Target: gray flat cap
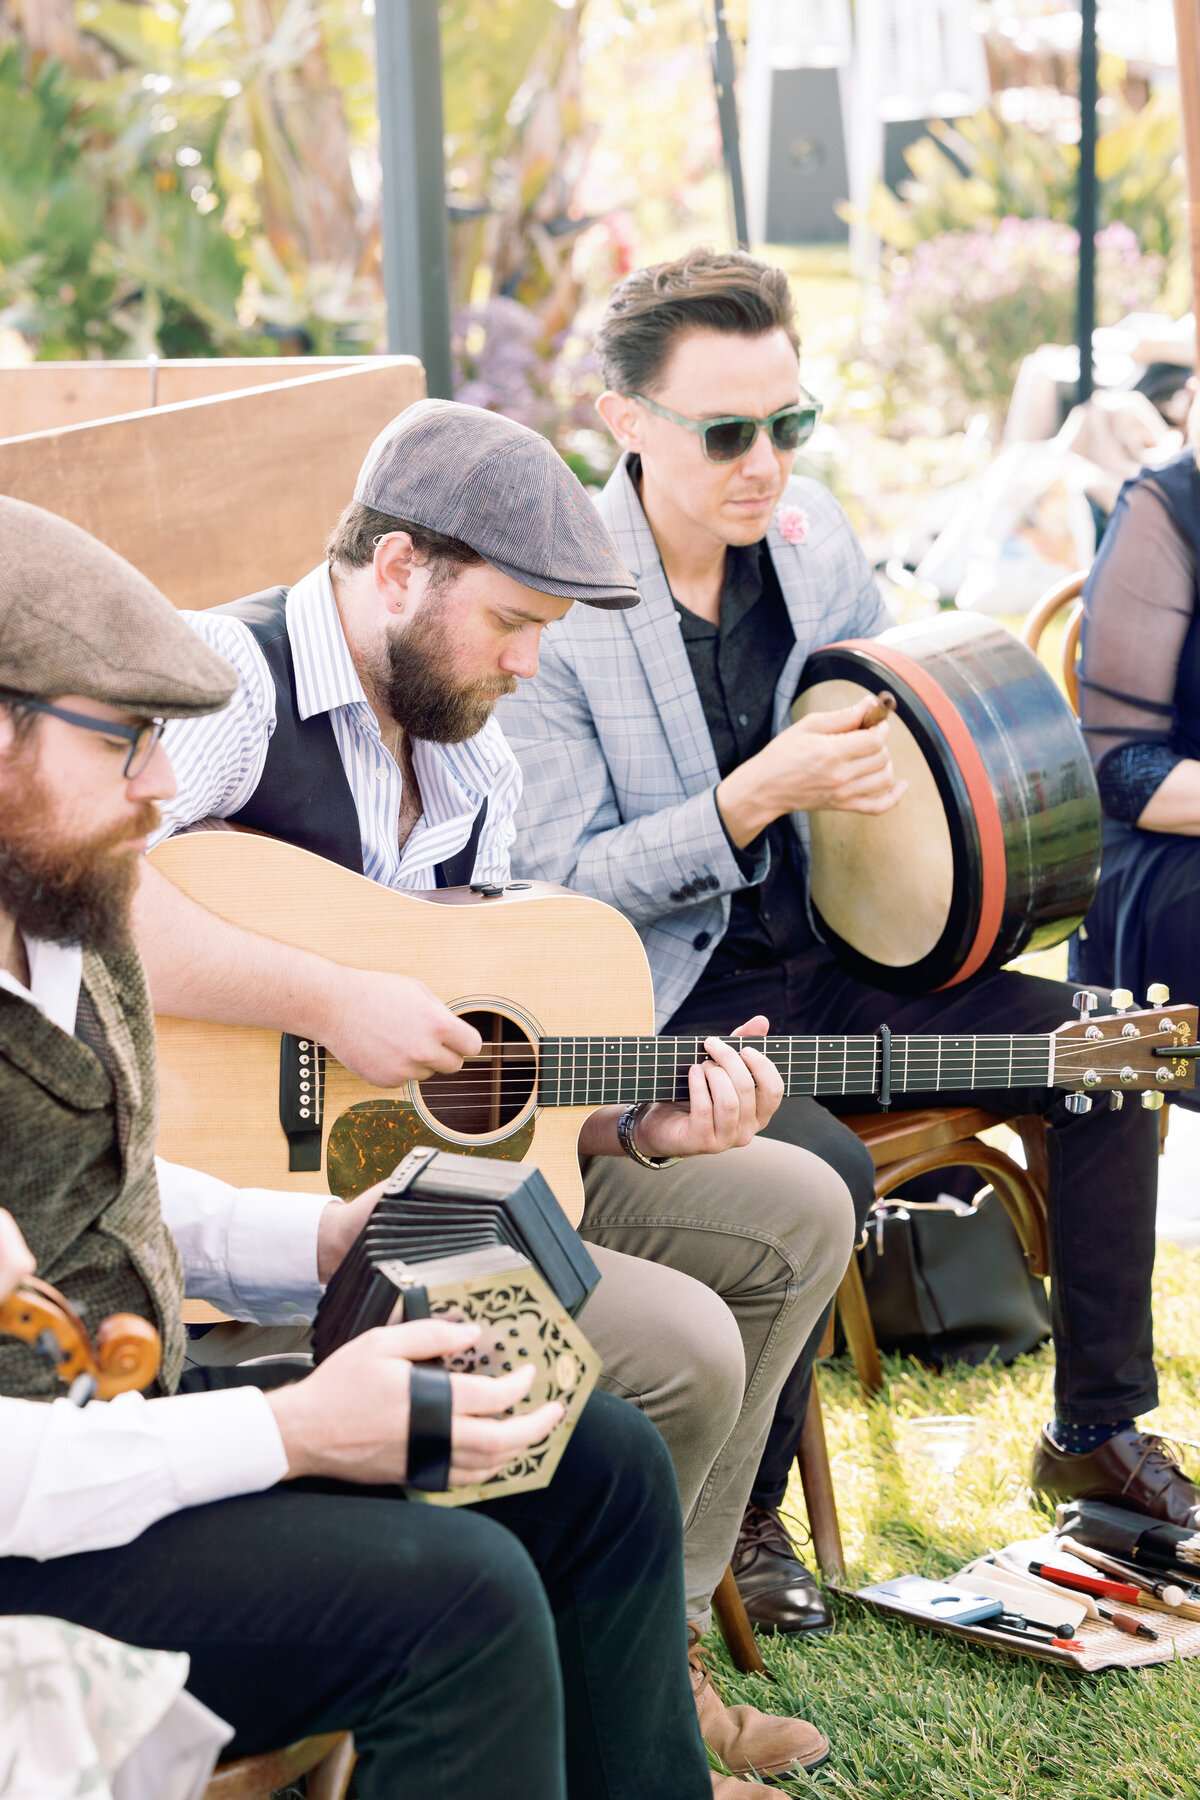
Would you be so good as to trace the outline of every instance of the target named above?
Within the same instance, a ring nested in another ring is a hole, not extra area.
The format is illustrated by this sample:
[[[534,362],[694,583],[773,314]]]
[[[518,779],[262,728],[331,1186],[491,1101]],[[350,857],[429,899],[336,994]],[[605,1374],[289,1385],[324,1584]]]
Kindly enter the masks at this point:
[[[78,695],[151,716],[184,717],[213,712],[228,702],[238,685],[235,671],[201,641],[162,593],[127,561],[74,524],[31,504],[0,495],[0,686],[39,697]]]
[[[379,434],[360,469],[354,499],[383,512],[461,540],[506,576],[536,590],[606,608],[626,609],[640,603],[636,585],[581,484],[545,437],[497,413],[449,401],[428,398],[406,409]]]

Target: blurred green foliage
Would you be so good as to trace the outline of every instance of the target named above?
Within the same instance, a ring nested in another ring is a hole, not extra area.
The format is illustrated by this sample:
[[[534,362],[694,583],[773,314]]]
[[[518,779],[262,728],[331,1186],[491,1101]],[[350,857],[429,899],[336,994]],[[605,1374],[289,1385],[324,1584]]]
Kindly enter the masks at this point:
[[[888,247],[905,252],[945,231],[970,230],[983,221],[1014,217],[1074,221],[1079,161],[1078,144],[1063,141],[1057,134],[1004,121],[991,106],[949,127],[938,121],[904,153],[912,178],[901,184],[900,198],[881,185],[876,188],[867,217]],[[1139,112],[1122,104],[1119,124],[1101,134],[1097,144],[1098,215],[1101,226],[1120,221],[1132,228],[1142,249],[1169,259],[1182,251],[1183,182],[1177,100],[1157,92]]]
[[[86,93],[54,62],[33,71],[23,47],[11,43],[0,55],[0,319],[28,335],[42,357],[115,356],[157,349],[168,355],[244,352],[249,344],[235,313],[243,278],[234,246],[212,214],[199,211],[175,168],[154,166],[142,152],[136,128],[112,83],[90,82]]]
[[[1078,283],[1078,233],[1068,224],[1048,219],[1021,219],[1009,216],[994,224],[984,221],[967,230],[942,232],[917,245],[909,255],[892,254],[885,270],[882,313],[863,333],[861,350],[886,391],[885,417],[895,430],[961,431],[978,411],[1000,426],[1022,361],[1039,344],[1072,342]],[[1096,234],[1097,323],[1110,326],[1131,312],[1152,309],[1163,289],[1163,258],[1142,251],[1131,228],[1118,221]]]
[[[37,59],[18,41],[4,51],[0,133],[0,324],[18,330],[41,357],[272,353],[282,347],[330,352],[375,347],[381,330],[377,219],[357,189],[355,163],[369,152],[376,130],[371,19],[351,0],[265,0],[77,0],[73,67]],[[69,36],[61,53],[72,61]]]

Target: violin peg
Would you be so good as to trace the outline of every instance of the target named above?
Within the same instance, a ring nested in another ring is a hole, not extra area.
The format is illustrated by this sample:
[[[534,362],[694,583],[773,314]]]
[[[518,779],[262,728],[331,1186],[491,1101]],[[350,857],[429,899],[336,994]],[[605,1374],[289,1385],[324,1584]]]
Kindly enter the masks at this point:
[[[1164,1006],[1169,1002],[1170,994],[1168,986],[1162,983],[1151,983],[1147,989],[1147,1004],[1153,1007]]]

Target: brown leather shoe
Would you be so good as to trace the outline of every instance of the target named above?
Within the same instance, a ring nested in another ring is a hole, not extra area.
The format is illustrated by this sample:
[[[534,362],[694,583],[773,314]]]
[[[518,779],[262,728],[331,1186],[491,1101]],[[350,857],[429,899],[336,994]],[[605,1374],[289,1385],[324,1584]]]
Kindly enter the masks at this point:
[[[1043,1428],[1032,1459],[1031,1484],[1035,1494],[1051,1502],[1087,1499],[1106,1500],[1131,1507],[1156,1519],[1183,1527],[1200,1528],[1200,1490],[1186,1477],[1161,1437],[1131,1429],[1122,1430],[1094,1451],[1074,1454],[1062,1451]]]
[[[799,1557],[777,1509],[769,1509],[748,1503],[731,1560],[732,1571],[752,1626],[764,1632],[790,1634],[827,1631],[833,1622],[826,1600],[815,1579]]]
[[[813,1726],[804,1721],[769,1715],[747,1705],[725,1706],[717,1693],[702,1652],[698,1628],[689,1625],[689,1664],[702,1738],[733,1777],[788,1775],[798,1768],[813,1769],[826,1761],[830,1753],[829,1740]],[[736,1788],[728,1800],[751,1800],[753,1789],[743,1797]]]

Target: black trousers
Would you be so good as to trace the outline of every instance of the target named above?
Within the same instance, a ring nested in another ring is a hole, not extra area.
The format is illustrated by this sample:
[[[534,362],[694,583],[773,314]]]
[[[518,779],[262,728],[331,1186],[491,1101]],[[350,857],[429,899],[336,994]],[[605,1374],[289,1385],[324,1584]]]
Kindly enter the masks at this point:
[[[0,1558],[0,1612],[60,1616],[133,1644],[190,1653],[189,1690],[237,1728],[228,1756],[276,1748],[311,1732],[352,1728],[360,1758],[356,1780],[360,1800],[643,1800],[706,1800],[712,1791],[687,1670],[680,1508],[670,1459],[656,1430],[628,1403],[600,1393],[591,1399],[548,1489],[470,1508],[448,1509],[407,1502],[391,1490],[303,1482],[175,1513],[126,1546],[50,1560]]]
[[[939,1104],[975,1103],[1006,1113],[1040,1113],[1048,1124],[1051,1315],[1056,1358],[1055,1407],[1058,1417],[1081,1425],[1137,1416],[1157,1405],[1151,1311],[1158,1149],[1156,1116],[1133,1103],[1113,1112],[1102,1095],[1085,1116],[1067,1113],[1062,1092],[1043,1088],[939,1092]],[[765,1013],[776,1033],[869,1033],[885,1022],[895,1031],[1043,1033],[1073,1018],[1069,985],[1005,970],[929,996],[901,997],[852,978],[823,946],[817,945],[789,960],[697,988],[668,1024],[667,1032],[726,1032],[755,1012]],[[806,1407],[818,1332],[810,1340],[782,1393],[752,1496],[761,1504],[777,1504],[784,1494]],[[772,1129],[829,1158],[827,1132],[815,1143],[805,1136],[809,1111],[785,1102]],[[860,1144],[836,1162],[861,1208],[866,1191]],[[865,1096],[821,1103],[831,1111],[870,1111],[875,1103]],[[935,1096],[925,1092],[892,1096],[896,1107],[929,1105]],[[841,1139],[853,1139],[847,1128],[834,1126]]]

